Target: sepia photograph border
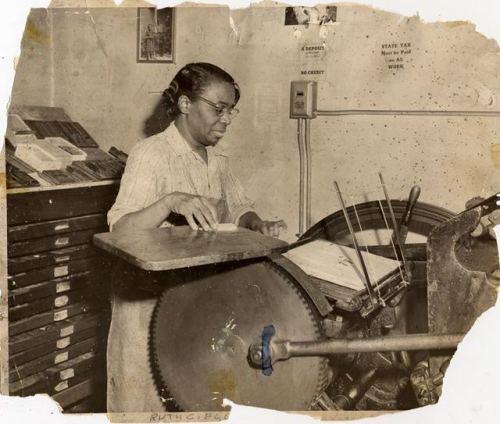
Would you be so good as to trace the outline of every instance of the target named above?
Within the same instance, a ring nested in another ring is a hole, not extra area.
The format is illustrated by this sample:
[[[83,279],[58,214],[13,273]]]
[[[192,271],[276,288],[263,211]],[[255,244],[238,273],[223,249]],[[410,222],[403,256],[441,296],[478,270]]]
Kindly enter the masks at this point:
[[[201,420],[199,421],[212,420],[227,419],[227,415],[219,417],[210,415],[205,417],[200,414],[182,413],[184,414],[172,414],[166,413],[161,415],[157,415],[146,413],[140,414],[107,414],[119,423],[123,418],[123,422],[132,422],[128,420],[138,422],[149,418],[149,421],[160,420],[177,421],[180,415],[182,415],[182,421]],[[140,35],[139,30],[140,20],[138,14],[137,33],[137,61],[141,63],[175,63],[175,10],[172,10],[172,60],[139,60],[140,53],[139,48]],[[0,358],[6,358],[8,351],[7,339],[3,337],[7,332],[7,305],[0,301],[0,336],[0,342],[6,346],[6,349],[0,349]],[[4,270],[2,270],[2,281],[0,284],[3,294],[6,293],[7,288]],[[329,413],[307,413],[311,416],[329,418],[335,414]],[[2,259],[6,257],[6,245],[4,242],[0,247],[0,252]],[[353,417],[361,418],[366,414],[353,412],[347,414]],[[2,207],[0,210],[0,219],[5,222],[5,216],[6,210]],[[0,382],[0,389],[7,387],[6,382],[3,378]],[[4,182],[2,182],[3,202],[5,206],[5,189]],[[5,172],[5,163],[3,160],[0,166],[1,172]],[[5,240],[5,226],[0,233]],[[367,416],[380,414],[376,412],[366,413]],[[342,419],[346,419],[343,413],[338,415]],[[4,366],[5,362],[1,361],[0,366]],[[8,367],[6,373],[8,376]],[[6,368],[1,371],[6,371]],[[387,414],[387,411],[382,412]]]

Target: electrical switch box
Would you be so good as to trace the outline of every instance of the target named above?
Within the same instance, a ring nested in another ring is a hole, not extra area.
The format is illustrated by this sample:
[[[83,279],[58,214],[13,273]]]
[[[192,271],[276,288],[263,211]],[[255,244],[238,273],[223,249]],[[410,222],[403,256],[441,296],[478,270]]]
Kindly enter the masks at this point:
[[[302,118],[311,119],[316,117],[317,103],[317,81],[292,81],[291,84],[290,109],[290,118],[295,119]]]

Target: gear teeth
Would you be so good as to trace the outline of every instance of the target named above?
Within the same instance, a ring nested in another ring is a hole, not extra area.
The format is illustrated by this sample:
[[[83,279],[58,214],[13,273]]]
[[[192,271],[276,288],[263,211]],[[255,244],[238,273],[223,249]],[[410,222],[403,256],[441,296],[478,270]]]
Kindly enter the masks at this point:
[[[165,381],[164,381],[159,369],[159,363],[156,350],[154,348],[154,341],[157,331],[157,325],[158,321],[157,317],[159,306],[168,288],[167,286],[162,292],[157,301],[152,314],[150,322],[148,338],[148,346],[150,366],[150,370],[159,396],[167,411],[175,412],[179,412],[183,411],[170,392]]]
[[[150,322],[150,328],[148,340],[151,370],[158,393],[167,410],[172,411],[179,412],[183,411],[169,390],[166,382],[160,372],[159,361],[155,347],[155,340],[158,328],[157,327],[158,321],[157,317],[160,306],[169,288],[167,287],[160,295],[155,306]],[[269,260],[264,260],[263,264],[276,273],[282,276],[287,283],[298,296],[300,300],[304,305],[308,315],[310,316],[315,328],[316,338],[321,339],[325,337],[323,329],[320,323],[319,315],[315,310],[312,302],[308,301],[305,295],[293,281],[293,278],[283,269]],[[313,406],[317,399],[324,391],[327,387],[329,382],[328,366],[328,359],[324,357],[319,358],[318,376],[316,392],[311,399],[309,409]]]
[[[320,323],[319,315],[312,304],[307,298],[297,284],[293,283],[293,278],[288,273],[288,272],[271,261],[269,260],[264,263],[275,272],[283,277],[283,278],[296,293],[306,308],[308,314],[311,318],[316,330],[316,335],[318,339],[324,339],[325,337],[324,331]],[[328,368],[329,370],[328,359],[325,357],[320,357],[318,377],[318,381],[315,395],[311,398],[310,407],[315,403],[317,399],[326,389],[329,383],[329,377]]]

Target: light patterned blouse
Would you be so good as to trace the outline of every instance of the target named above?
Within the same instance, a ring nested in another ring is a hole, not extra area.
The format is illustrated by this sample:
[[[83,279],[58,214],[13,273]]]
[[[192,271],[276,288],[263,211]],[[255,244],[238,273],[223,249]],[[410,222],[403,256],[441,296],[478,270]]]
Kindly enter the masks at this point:
[[[208,163],[192,150],[185,139],[181,136],[175,125],[173,123],[164,131],[137,143],[131,150],[121,182],[119,193],[114,204],[108,213],[108,223],[110,227],[126,214],[143,209],[157,201],[167,194],[175,191],[204,196],[223,201],[224,209],[220,222],[230,222],[237,223],[239,218],[245,213],[254,209],[252,203],[245,195],[242,186],[230,170],[227,156],[216,148],[212,147],[207,147]]]

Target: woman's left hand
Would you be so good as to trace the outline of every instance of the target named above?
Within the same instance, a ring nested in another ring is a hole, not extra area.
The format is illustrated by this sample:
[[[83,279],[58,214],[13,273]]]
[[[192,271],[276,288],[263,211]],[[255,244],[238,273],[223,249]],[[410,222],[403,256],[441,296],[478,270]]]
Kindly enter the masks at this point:
[[[254,225],[252,229],[261,233],[268,236],[275,237],[279,236],[281,230],[285,230],[287,227],[286,223],[282,220],[274,221],[268,221],[262,220]]]
[[[286,224],[283,220],[271,221],[262,220],[254,211],[249,211],[241,216],[239,220],[237,225],[263,234],[268,236],[277,237],[280,235],[280,231],[287,228]]]

